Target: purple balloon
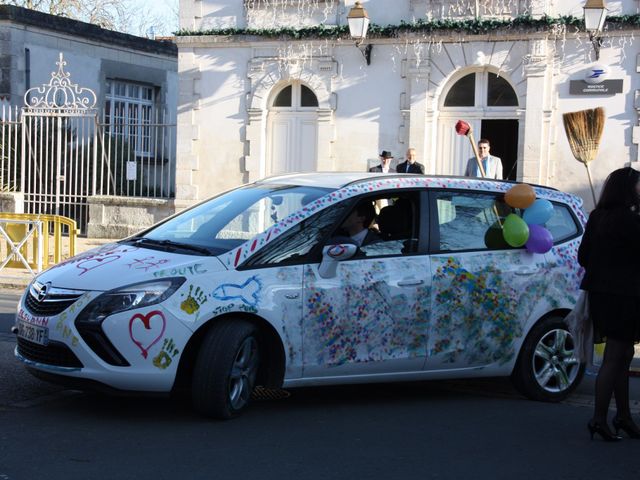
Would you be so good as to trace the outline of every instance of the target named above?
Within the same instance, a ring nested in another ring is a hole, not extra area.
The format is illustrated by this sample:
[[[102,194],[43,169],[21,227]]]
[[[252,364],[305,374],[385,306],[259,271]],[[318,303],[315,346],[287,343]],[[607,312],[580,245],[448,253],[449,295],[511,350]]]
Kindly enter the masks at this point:
[[[549,230],[539,225],[531,224],[529,227],[529,237],[525,245],[527,250],[532,253],[545,253],[553,247],[553,238]]]

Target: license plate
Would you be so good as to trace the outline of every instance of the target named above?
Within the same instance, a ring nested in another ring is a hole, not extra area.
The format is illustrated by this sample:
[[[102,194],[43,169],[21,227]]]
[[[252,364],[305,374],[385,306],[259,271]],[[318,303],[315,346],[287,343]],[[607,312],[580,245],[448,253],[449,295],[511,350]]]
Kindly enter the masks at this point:
[[[49,340],[48,337],[48,328],[34,325],[21,320],[18,323],[18,337],[22,338],[31,342],[36,343],[42,345],[47,345]]]

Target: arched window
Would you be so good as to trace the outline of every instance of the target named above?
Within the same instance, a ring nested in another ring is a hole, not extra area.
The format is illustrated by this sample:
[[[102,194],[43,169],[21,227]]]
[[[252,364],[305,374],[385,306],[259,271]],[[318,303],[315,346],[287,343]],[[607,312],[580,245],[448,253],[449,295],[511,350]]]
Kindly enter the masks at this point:
[[[492,72],[479,72],[469,74],[463,77],[454,84],[446,95],[444,103],[444,107],[518,107],[518,102],[517,95],[509,83],[503,78]]]
[[[487,106],[518,106],[518,102],[516,94],[510,84],[503,78],[492,73],[488,73],[487,102]]]
[[[279,91],[275,97],[273,104],[273,108],[284,108],[296,110],[310,108],[317,108],[319,105],[317,97],[310,88],[305,85],[298,82],[286,86]]]
[[[276,107],[292,107],[292,86],[290,85],[280,91],[280,92],[276,97],[273,106]]]
[[[318,101],[316,96],[306,85],[301,85],[301,107],[318,107]]]
[[[453,85],[446,96],[444,105],[447,107],[454,107],[475,106],[475,73],[471,73],[463,77]]]

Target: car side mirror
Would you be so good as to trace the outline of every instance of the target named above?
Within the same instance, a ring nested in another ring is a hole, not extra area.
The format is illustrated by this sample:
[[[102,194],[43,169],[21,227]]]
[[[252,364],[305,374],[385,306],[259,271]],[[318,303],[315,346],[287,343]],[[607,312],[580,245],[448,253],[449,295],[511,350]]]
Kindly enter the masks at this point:
[[[327,245],[323,248],[322,260],[318,269],[318,273],[321,278],[332,278],[336,276],[336,271],[338,262],[352,258],[358,250],[358,246],[356,244],[349,242],[342,242],[340,243],[334,243]]]

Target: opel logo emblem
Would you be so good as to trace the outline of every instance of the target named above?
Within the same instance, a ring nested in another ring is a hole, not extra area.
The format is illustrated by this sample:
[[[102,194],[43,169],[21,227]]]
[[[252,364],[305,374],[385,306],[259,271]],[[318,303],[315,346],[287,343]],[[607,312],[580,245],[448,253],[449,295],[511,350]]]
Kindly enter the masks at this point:
[[[46,298],[48,293],[49,287],[50,289],[51,283],[49,282],[43,285],[42,286],[40,290],[39,290],[37,298],[39,302],[43,302]]]

